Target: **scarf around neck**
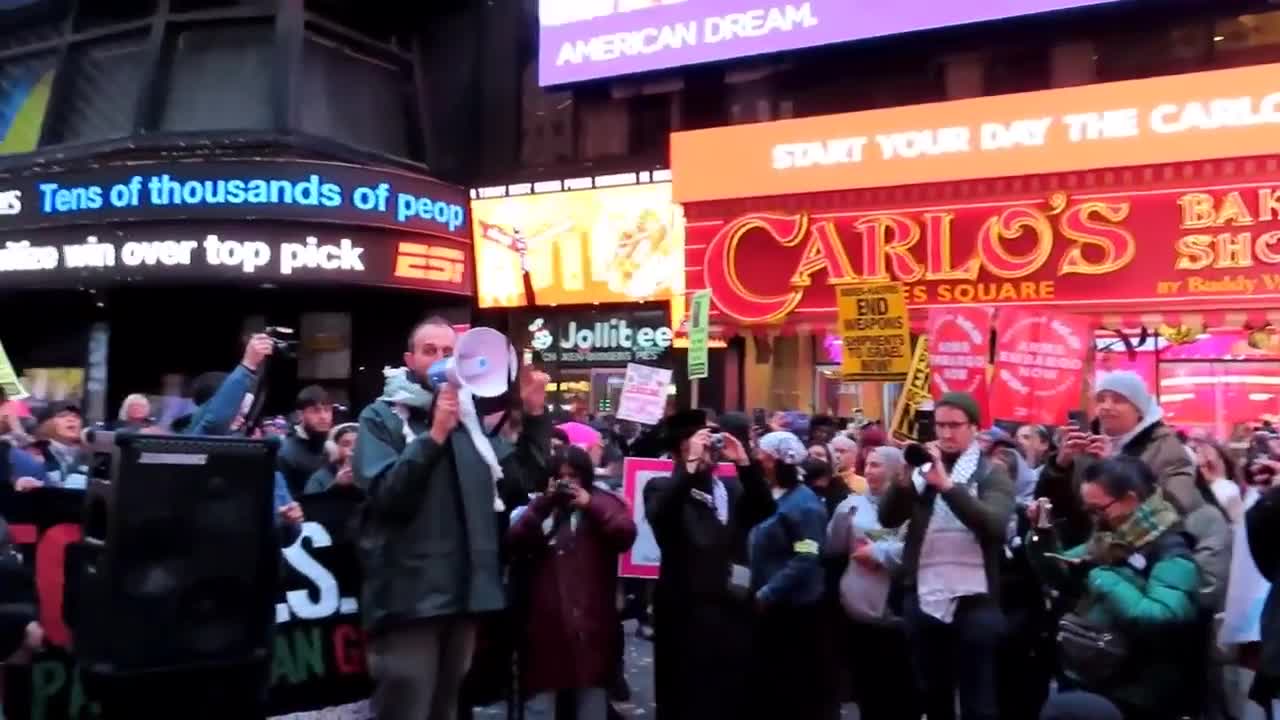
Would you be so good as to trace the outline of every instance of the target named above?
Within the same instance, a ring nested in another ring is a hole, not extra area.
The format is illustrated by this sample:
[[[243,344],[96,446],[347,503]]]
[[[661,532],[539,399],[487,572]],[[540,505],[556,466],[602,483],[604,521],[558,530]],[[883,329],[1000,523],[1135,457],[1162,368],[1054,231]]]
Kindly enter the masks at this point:
[[[434,398],[433,393],[421,385],[406,367],[395,368],[385,367],[383,371],[385,380],[383,393],[379,400],[389,403],[394,411],[402,420],[402,431],[407,443],[415,440],[416,434],[409,425],[410,410],[427,411]],[[506,510],[497,487],[504,474],[491,443],[482,430],[471,391],[465,388],[459,391],[459,424],[464,428],[477,452],[488,468],[494,484],[494,510],[499,513]]]
[[[1089,555],[1096,558],[1104,558],[1111,557],[1118,551],[1125,555],[1138,551],[1155,540],[1179,522],[1181,517],[1176,508],[1163,497],[1163,492],[1157,489],[1155,493],[1140,505],[1130,517],[1119,527],[1113,530],[1095,530],[1089,541]]]
[[[985,556],[975,534],[957,518],[946,500],[935,496],[933,500],[931,517],[926,528],[917,566],[917,592],[921,611],[948,625],[952,620],[960,597],[989,593]],[[981,458],[980,448],[975,441],[960,455],[949,473],[954,486],[976,495],[978,486],[971,481]],[[918,492],[924,493],[925,483],[923,471],[918,468],[913,472],[913,480]]]

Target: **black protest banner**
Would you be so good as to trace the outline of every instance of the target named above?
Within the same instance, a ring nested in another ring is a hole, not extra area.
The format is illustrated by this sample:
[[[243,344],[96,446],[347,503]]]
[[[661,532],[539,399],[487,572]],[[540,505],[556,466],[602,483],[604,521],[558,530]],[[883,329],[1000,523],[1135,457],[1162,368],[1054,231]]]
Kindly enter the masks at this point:
[[[371,686],[365,667],[364,636],[359,623],[358,600],[361,581],[354,544],[349,541],[347,529],[359,501],[353,494],[329,493],[300,499],[307,517],[300,540],[282,551],[283,567],[271,669],[269,716],[321,710],[362,701],[369,696]],[[4,718],[8,720],[95,720],[100,716],[70,653],[72,635],[61,618],[69,575],[76,562],[67,552],[82,536],[80,520],[84,493],[66,490],[44,489],[12,496],[5,509],[11,539],[34,572],[42,622],[50,647],[36,656],[30,666],[8,666],[4,681]]]

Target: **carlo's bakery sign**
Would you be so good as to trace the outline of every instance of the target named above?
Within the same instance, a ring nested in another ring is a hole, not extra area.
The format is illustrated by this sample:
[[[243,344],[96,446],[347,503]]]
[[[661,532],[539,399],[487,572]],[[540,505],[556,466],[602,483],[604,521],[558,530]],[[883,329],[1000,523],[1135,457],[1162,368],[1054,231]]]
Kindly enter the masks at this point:
[[[528,323],[528,345],[539,354],[541,362],[562,364],[594,364],[659,363],[666,358],[673,343],[673,334],[664,311],[615,312],[597,312],[577,313],[560,316],[534,315]]]
[[[1107,3],[1116,0],[977,0],[970,2],[941,2],[937,0],[811,0],[800,2],[761,2],[757,0],[539,0],[539,83],[547,86],[821,45]]]

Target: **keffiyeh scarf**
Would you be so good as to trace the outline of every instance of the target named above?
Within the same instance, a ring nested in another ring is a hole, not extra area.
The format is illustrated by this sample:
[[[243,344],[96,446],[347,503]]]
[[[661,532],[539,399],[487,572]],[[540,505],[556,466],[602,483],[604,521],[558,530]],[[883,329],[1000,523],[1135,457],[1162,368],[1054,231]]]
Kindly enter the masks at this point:
[[[981,545],[974,533],[958,519],[945,499],[935,496],[930,520],[926,530],[918,562],[917,591],[921,611],[947,624],[952,622],[959,597],[989,593],[985,559]],[[975,443],[963,452],[949,474],[954,487],[977,495],[977,483],[971,481],[981,457],[979,446]],[[913,482],[918,492],[923,493],[926,485],[923,471],[918,468],[913,472]]]

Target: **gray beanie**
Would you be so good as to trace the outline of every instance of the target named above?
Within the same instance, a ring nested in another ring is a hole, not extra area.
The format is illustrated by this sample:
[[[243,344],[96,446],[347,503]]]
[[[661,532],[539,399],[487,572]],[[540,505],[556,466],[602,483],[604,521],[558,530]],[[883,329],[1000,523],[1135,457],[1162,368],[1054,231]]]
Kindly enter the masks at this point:
[[[1151,415],[1156,409],[1156,403],[1142,377],[1131,371],[1115,371],[1102,376],[1095,389],[1095,396],[1105,391],[1113,392],[1121,396],[1138,409],[1140,415],[1145,418]]]

